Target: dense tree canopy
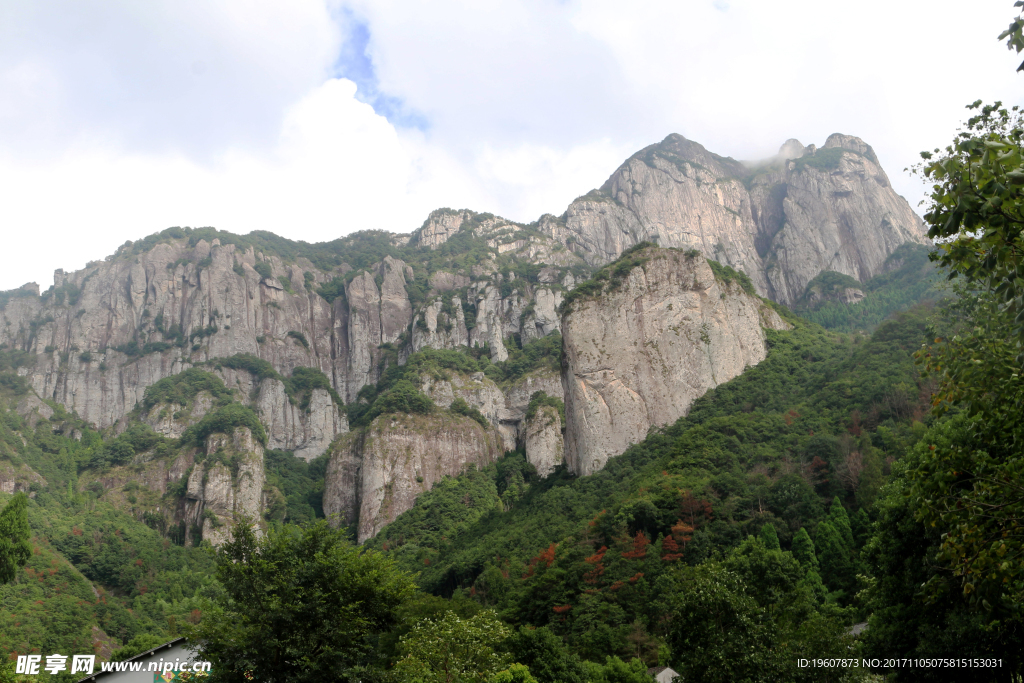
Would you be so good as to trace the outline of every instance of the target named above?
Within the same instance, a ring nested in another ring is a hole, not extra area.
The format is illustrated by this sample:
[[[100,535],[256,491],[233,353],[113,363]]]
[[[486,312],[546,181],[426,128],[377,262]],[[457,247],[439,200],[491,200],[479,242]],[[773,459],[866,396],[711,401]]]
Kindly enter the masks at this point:
[[[10,500],[0,512],[0,584],[10,582],[15,576],[17,569],[25,565],[31,553],[31,547],[29,543],[30,533],[26,507],[28,498],[22,492]]]
[[[399,606],[413,592],[412,578],[395,568],[393,561],[379,553],[352,546],[343,530],[334,530],[324,520],[304,528],[289,527],[260,537],[245,523],[234,527],[234,539],[217,551],[217,575],[226,592],[190,635],[202,658],[212,662],[214,680],[244,681],[256,671],[264,681],[358,680],[358,672],[372,660],[376,637],[396,626]]]

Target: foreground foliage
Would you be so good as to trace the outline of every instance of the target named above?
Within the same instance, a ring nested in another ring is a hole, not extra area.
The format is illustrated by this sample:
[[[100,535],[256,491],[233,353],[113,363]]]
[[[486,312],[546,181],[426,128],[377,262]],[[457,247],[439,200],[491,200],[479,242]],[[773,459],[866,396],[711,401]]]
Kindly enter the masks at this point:
[[[398,608],[413,590],[412,578],[395,568],[392,561],[380,554],[351,545],[344,530],[332,530],[324,520],[302,529],[289,527],[258,538],[250,527],[240,524],[234,528],[234,539],[217,551],[217,577],[225,591],[199,625],[189,630],[190,639],[198,644],[199,658],[213,662],[211,681],[244,681],[256,674],[266,681],[315,681],[348,679],[369,663],[374,652],[375,638],[396,624]]]

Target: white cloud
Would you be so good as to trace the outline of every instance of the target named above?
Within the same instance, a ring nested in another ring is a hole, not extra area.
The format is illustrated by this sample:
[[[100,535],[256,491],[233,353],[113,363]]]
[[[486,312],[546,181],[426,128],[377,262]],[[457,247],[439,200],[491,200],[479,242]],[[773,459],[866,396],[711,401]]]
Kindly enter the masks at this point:
[[[393,213],[406,211],[405,220],[413,221],[412,211],[422,215],[422,207],[394,206],[387,198],[404,195],[411,164],[394,128],[367,105],[356,100],[354,83],[336,78],[325,83],[286,112],[278,141],[268,152],[235,147],[202,164],[182,154],[111,154],[101,146],[77,145],[59,159],[33,163],[9,157],[0,160],[0,181],[8,198],[3,207],[7,254],[24,253],[30,258],[6,259],[4,276],[9,286],[33,278],[47,284],[50,272],[40,273],[39,256],[52,267],[80,267],[87,260],[105,255],[126,239],[135,239],[172,225],[214,226],[242,233],[261,228],[299,239],[324,240],[362,228],[393,227]],[[62,234],[60,241],[40,237],[48,234]]]
[[[73,268],[109,253],[120,243],[174,225],[211,225],[240,233],[262,228],[296,239],[326,240],[364,227],[411,231],[437,206],[467,207],[529,222],[544,212],[560,212],[573,198],[600,184],[627,155],[676,131],[719,153],[747,159],[769,156],[789,137],[819,144],[833,131],[858,135],[874,146],[896,187],[916,204],[922,186],[902,172],[919,150],[946,143],[973,99],[1020,101],[1016,58],[994,39],[1013,12],[1003,0],[978,0],[967,12],[959,2],[866,0],[854,6],[809,0],[768,3],[751,0],[655,0],[625,4],[611,0],[519,0],[500,3],[442,0],[424,4],[389,0],[296,0],[292,2],[78,2],[60,6],[18,0],[0,5],[0,220],[5,246],[0,290],[34,279],[47,286],[54,267]]]

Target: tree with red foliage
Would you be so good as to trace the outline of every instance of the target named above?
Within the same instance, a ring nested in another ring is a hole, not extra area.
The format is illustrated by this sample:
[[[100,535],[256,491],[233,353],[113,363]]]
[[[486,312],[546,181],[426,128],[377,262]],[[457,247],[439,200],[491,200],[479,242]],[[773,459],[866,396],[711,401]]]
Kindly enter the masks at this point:
[[[695,530],[712,519],[712,507],[709,501],[693,497],[689,491],[684,491],[679,505],[680,515],[681,519],[687,520],[691,530]]]
[[[628,559],[644,559],[647,553],[647,549],[650,544],[650,542],[642,531],[638,531],[633,541],[633,549],[629,551],[622,553],[622,557]]]
[[[605,569],[602,563],[605,554],[608,549],[606,546],[602,546],[595,554],[585,559],[585,562],[592,565],[593,569],[583,575],[584,581],[592,585],[598,582]]]
[[[686,544],[692,539],[691,534],[695,531],[694,526],[687,524],[681,520],[677,520],[677,523],[671,527],[671,535],[677,543],[681,543],[684,549]]]
[[[524,574],[523,578],[527,578],[534,575],[536,569],[541,565],[548,569],[553,563],[555,559],[557,544],[553,542],[547,549],[529,561],[528,567],[528,571]]]
[[[678,544],[671,535],[664,537],[662,545],[663,553],[661,559],[664,561],[676,561],[682,558],[683,555]]]

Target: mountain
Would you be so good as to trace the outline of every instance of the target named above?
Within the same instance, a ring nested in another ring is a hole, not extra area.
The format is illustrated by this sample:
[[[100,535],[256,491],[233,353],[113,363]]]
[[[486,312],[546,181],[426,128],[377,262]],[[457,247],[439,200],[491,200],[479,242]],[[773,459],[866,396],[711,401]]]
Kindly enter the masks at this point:
[[[749,281],[716,276],[713,267],[697,252],[632,247],[615,265],[606,281],[601,270],[593,282],[608,284],[589,291],[583,286],[571,293],[563,312],[563,382],[566,419],[565,458],[570,472],[590,475],[602,468],[608,458],[643,440],[650,428],[664,426],[687,414],[693,400],[765,359],[767,352],[765,329],[789,329],[776,312],[754,295]]]
[[[559,311],[569,294],[598,267],[647,240],[711,257],[748,278],[750,294],[729,291],[729,302],[760,293],[783,303],[807,300],[806,286],[826,275],[862,282],[885,271],[898,246],[926,242],[921,221],[892,189],[871,148],[857,138],[836,133],[819,149],[789,140],[774,159],[749,165],[716,155],[676,134],[630,157],[602,187],[573,202],[561,217],[544,216],[529,226],[470,211],[437,210],[411,235],[366,232],[314,246],[259,232],[243,237],[210,229],[170,229],[122,247],[116,254],[72,274],[57,270],[53,287],[40,295],[32,284],[2,295],[0,346],[24,353],[19,371],[39,397],[54,401],[96,428],[122,431],[139,419],[162,435],[177,438],[213,406],[203,395],[187,406],[146,401],[146,388],[193,367],[211,371],[259,416],[270,449],[285,449],[308,461],[323,455],[335,438],[350,431],[349,419],[389,368],[426,349],[475,349],[496,364],[508,363],[509,354],[582,319],[567,348],[574,363],[579,339],[596,320],[590,314],[565,317]],[[594,402],[570,391],[564,453],[574,470],[591,472],[653,425],[664,424],[684,414],[688,401],[764,356],[743,340],[744,352],[727,362],[724,348],[708,354],[711,375],[639,400],[637,418],[602,448],[598,434],[579,430]],[[501,452],[525,443],[530,398],[536,390],[562,401],[566,383],[553,366],[515,379],[463,375],[455,384],[410,378],[429,399],[447,409],[457,398],[484,415]],[[602,367],[629,365],[637,378],[661,358],[631,357],[620,343],[592,368],[571,368],[578,378]],[[640,303],[649,322],[665,297],[680,297],[678,319],[690,294],[670,294],[653,285]],[[351,465],[376,486],[390,486],[391,478],[377,472],[379,460],[367,456],[367,466]],[[735,336],[719,313],[704,311],[697,318],[715,319],[716,347]],[[475,455],[435,470],[444,473],[494,458]],[[330,511],[339,513],[371,493],[360,488]],[[313,381],[299,410],[290,386]],[[714,284],[705,265],[691,293]],[[634,331],[627,326],[602,332],[620,340]],[[354,444],[349,457],[362,464],[365,454]],[[434,478],[411,473],[427,491]],[[602,381],[618,387],[619,375]]]
[[[43,292],[34,284],[0,294],[0,401],[5,422],[0,437],[0,492],[30,491],[37,542],[60,564],[124,609],[133,604],[172,624],[189,618],[211,585],[188,578],[200,542],[223,543],[243,517],[260,528],[332,515],[363,543],[417,514],[418,501],[458,479],[500,470],[504,478],[490,505],[511,510],[541,476],[553,482],[572,474],[598,476],[618,454],[687,416],[699,401],[772,357],[773,343],[799,320],[778,304],[798,304],[810,316],[835,303],[854,320],[870,298],[872,320],[913,301],[889,293],[930,277],[920,260],[927,250],[922,223],[890,186],[869,145],[849,136],[832,135],[821,149],[788,141],[776,158],[751,165],[720,157],[675,134],[629,158],[602,187],[574,201],[563,214],[524,224],[469,210],[438,209],[411,235],[364,230],[328,243],[306,244],[261,231],[242,236],[207,228],[171,228],[124,246],[76,273],[55,272],[54,285]],[[176,629],[97,607],[78,614],[73,643],[94,626],[122,642],[136,632],[174,633]],[[114,531],[127,528],[141,549],[139,571],[114,571],[105,553],[131,554]],[[859,303],[850,291],[868,292]]]
[[[871,147],[855,136],[831,134],[821,149],[789,139],[775,158],[757,163],[742,163],[713,154],[697,143],[674,134],[632,156],[599,188],[574,201],[561,218],[543,217],[538,227],[566,243],[589,263],[599,265],[611,260],[636,243],[649,240],[663,247],[691,248],[749,275],[758,294],[788,305],[796,301],[815,275],[832,270],[862,282],[880,273],[884,261],[899,245],[909,242],[928,245],[924,224],[902,197],[896,194]]]

